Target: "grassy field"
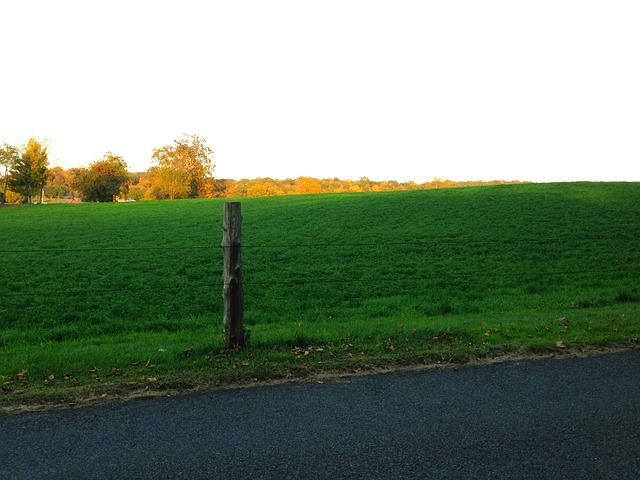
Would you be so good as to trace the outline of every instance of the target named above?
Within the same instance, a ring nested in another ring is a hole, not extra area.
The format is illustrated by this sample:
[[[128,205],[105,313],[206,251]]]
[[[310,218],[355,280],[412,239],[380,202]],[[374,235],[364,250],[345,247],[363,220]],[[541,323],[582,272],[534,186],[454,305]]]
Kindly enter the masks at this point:
[[[245,324],[253,331],[244,351],[222,350],[221,248],[223,200],[205,200],[14,207],[0,209],[0,406],[9,407],[24,403],[72,403],[88,398],[108,398],[147,391],[167,391],[277,379],[293,379],[326,372],[361,372],[389,366],[452,362],[517,353],[559,352],[608,347],[637,347],[640,334],[640,183],[575,183],[519,185],[367,194],[340,194],[243,199],[243,253],[245,264]]]

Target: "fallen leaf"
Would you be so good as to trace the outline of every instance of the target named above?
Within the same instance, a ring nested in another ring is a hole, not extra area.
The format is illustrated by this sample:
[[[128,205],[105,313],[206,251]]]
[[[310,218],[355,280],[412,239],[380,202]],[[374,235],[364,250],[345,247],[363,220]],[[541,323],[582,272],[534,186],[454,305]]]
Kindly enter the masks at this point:
[[[145,365],[147,368],[151,368],[155,367],[155,366],[152,361],[153,360],[149,359],[148,360]]]
[[[27,373],[27,370],[23,369],[17,374],[17,377],[23,387],[29,385],[29,382],[27,378],[25,378],[25,374]]]
[[[289,371],[287,371],[283,376],[284,379],[288,379],[292,378],[293,374]]]
[[[559,341],[555,343],[556,347],[561,348],[566,348],[566,347],[563,342],[564,341]]]
[[[78,381],[73,375],[69,373],[65,373],[63,376],[63,380],[66,381],[71,381],[74,385],[78,385],[79,382]]]

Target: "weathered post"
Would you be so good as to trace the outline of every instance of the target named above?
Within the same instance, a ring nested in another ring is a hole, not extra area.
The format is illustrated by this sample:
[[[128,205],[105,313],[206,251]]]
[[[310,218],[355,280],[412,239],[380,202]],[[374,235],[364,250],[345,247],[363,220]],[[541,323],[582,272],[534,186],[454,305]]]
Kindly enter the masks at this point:
[[[221,246],[224,255],[223,276],[223,291],[224,307],[223,328],[224,344],[225,348],[240,348],[244,346],[243,315],[242,257],[241,248],[241,227],[242,219],[240,202],[224,202],[223,235]]]

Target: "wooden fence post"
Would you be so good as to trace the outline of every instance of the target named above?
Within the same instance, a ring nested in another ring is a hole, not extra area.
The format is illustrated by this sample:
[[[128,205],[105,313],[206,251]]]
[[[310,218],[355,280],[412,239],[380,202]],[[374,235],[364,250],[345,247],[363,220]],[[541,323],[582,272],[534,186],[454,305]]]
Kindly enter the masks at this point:
[[[243,316],[244,307],[243,302],[242,267],[241,236],[241,227],[242,219],[240,202],[224,202],[223,235],[221,246],[224,255],[223,276],[223,292],[224,306],[223,329],[224,344],[225,348],[240,348],[244,346]]]

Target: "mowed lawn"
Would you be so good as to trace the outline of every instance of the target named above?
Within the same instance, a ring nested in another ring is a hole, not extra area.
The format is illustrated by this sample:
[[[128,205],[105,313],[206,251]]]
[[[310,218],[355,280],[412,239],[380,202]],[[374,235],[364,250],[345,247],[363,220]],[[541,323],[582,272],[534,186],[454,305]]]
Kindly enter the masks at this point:
[[[245,308],[245,325],[252,330],[245,350],[231,352],[222,350],[222,203],[227,199],[15,207],[0,208],[0,404],[67,401],[78,398],[114,396],[133,391],[183,389],[278,378],[290,379],[328,372],[359,372],[387,366],[459,361],[511,353],[563,352],[615,346],[637,348],[640,331],[640,183],[567,183],[563,184],[532,184],[364,194],[335,194],[242,199]]]

